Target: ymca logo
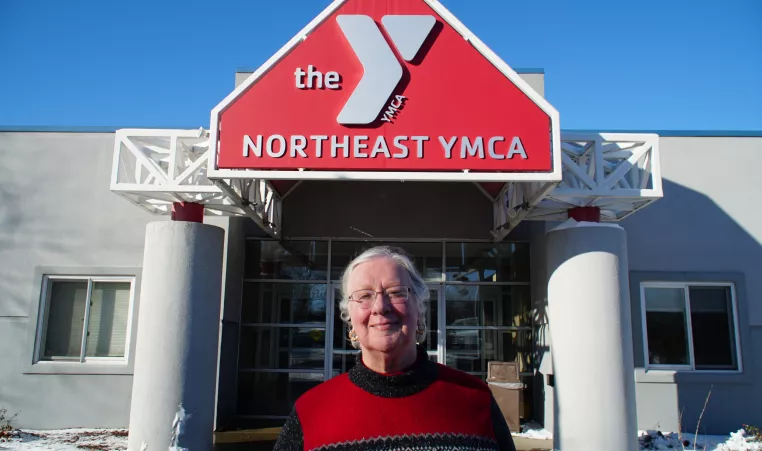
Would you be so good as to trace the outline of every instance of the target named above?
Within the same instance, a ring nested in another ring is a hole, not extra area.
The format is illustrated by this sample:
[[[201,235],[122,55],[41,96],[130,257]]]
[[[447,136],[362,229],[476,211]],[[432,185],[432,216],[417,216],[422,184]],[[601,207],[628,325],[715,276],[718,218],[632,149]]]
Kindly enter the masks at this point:
[[[346,125],[366,125],[375,121],[403,76],[403,69],[374,20],[368,15],[339,15],[336,19],[341,30],[364,70],[363,76],[337,117],[338,124]],[[381,21],[390,38],[405,61],[413,61],[436,23],[435,17],[430,15],[385,15]],[[313,66],[309,66],[307,72],[300,68],[295,71],[297,89],[312,88],[314,80],[319,88],[338,89],[340,77],[337,72],[329,72],[324,75],[314,70]],[[382,119],[388,122],[402,104],[403,96],[396,96]]]
[[[402,78],[403,69],[372,18],[365,15],[339,15],[337,19],[338,24],[364,69],[364,75],[337,117],[339,123],[345,125],[368,124],[376,120],[394,89]],[[387,15],[382,18],[382,24],[405,61],[413,60],[436,23],[435,17],[428,15]]]

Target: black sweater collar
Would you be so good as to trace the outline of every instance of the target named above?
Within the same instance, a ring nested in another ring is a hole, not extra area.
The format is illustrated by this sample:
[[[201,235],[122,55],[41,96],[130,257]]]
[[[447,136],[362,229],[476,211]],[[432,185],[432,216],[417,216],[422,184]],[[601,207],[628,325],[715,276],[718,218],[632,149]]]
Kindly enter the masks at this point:
[[[368,368],[362,361],[362,354],[358,353],[355,366],[349,370],[349,380],[360,388],[374,395],[389,398],[409,396],[421,391],[430,385],[436,378],[438,369],[437,364],[429,360],[429,356],[423,347],[417,346],[417,360],[411,368],[399,374],[389,375],[380,374]]]

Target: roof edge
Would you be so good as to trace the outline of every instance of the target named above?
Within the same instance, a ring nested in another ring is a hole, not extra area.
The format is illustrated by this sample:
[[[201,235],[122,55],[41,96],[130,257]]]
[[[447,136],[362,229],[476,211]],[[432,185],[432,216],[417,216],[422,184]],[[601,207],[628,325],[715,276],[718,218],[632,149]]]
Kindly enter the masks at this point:
[[[55,133],[113,133],[120,129],[181,129],[196,130],[202,127],[208,130],[208,125],[200,126],[174,127],[158,126],[67,126],[45,125],[0,125],[0,132]],[[624,129],[600,129],[596,130],[584,129],[562,129],[560,133],[578,133],[583,134],[606,133],[652,133],[664,137],[762,137],[762,130],[646,130]]]

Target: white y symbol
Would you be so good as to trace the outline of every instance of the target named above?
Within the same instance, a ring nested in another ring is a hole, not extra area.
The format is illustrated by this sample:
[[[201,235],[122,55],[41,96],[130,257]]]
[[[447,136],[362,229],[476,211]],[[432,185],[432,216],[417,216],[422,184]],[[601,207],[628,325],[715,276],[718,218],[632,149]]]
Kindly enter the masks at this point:
[[[402,77],[403,69],[372,18],[365,15],[340,15],[335,19],[363,67],[364,73],[362,78],[337,117],[338,123],[346,125],[372,123],[377,119],[385,104]],[[405,61],[413,60],[436,23],[435,17],[428,15],[388,15],[381,18],[384,27]]]

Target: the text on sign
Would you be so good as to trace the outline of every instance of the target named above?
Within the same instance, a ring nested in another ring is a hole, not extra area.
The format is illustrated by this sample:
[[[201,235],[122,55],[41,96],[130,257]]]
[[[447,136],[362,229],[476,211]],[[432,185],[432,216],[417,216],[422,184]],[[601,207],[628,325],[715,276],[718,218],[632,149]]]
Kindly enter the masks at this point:
[[[394,99],[392,99],[388,108],[383,114],[381,118],[382,121],[389,122],[391,123],[393,118],[395,118],[399,111],[402,107],[405,101],[407,100],[405,96],[400,95],[396,95]]]
[[[315,88],[320,89],[324,88],[333,90],[340,89],[341,76],[335,71],[328,72],[325,74],[315,69],[314,65],[309,65],[306,72],[303,68],[297,68],[294,73],[295,79],[295,84],[298,89],[311,89]]]

